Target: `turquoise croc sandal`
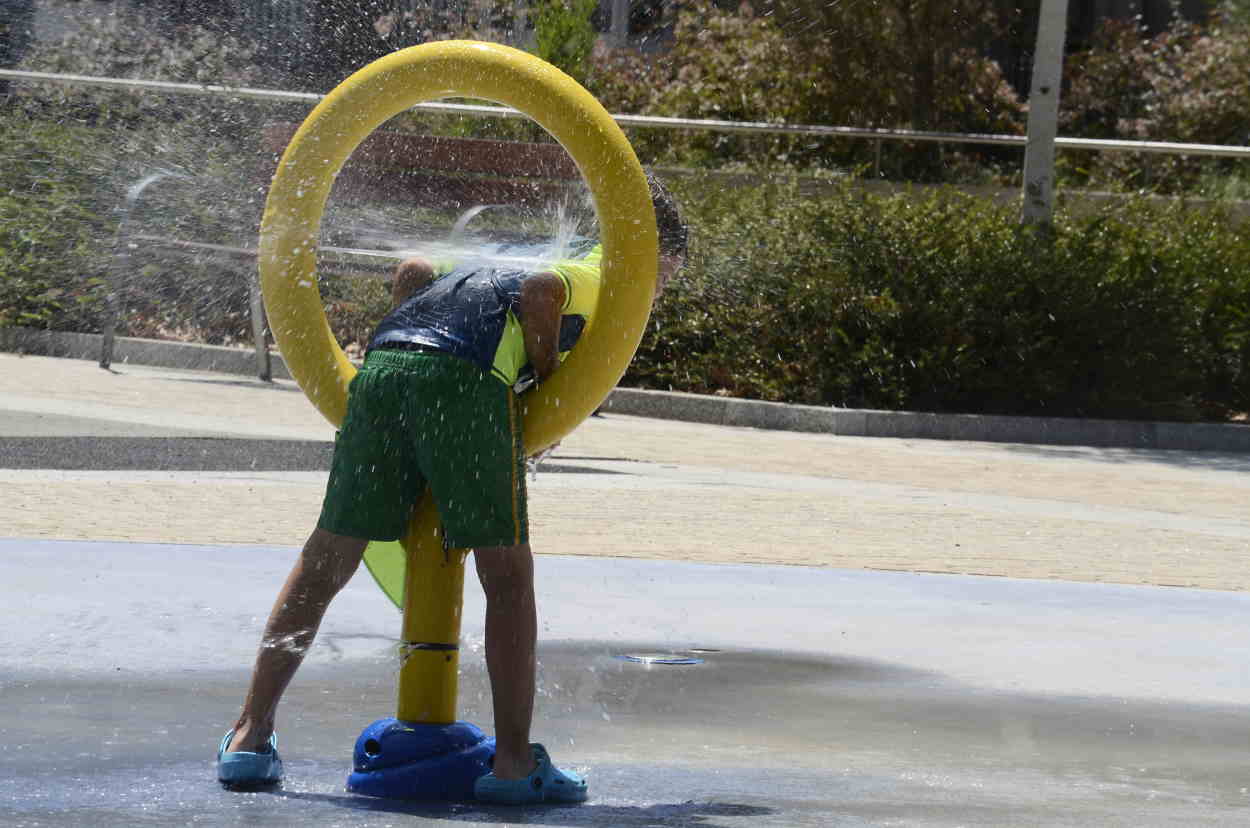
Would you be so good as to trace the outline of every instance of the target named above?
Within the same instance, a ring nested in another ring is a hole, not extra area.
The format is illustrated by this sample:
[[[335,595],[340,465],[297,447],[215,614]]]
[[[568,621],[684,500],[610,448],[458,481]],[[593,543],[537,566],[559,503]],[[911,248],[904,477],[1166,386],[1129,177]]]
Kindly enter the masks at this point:
[[[549,754],[541,744],[532,744],[531,748],[538,767],[524,779],[500,780],[491,772],[477,779],[474,788],[475,797],[482,802],[513,805],[548,803],[578,803],[587,800],[587,783],[579,775],[556,768],[552,763]]]
[[[271,735],[266,749],[260,752],[235,751],[225,752],[235,732],[232,728],[223,738],[217,754],[217,779],[228,788],[245,788],[272,785],[281,781],[283,774],[283,765],[277,750],[277,733]]]

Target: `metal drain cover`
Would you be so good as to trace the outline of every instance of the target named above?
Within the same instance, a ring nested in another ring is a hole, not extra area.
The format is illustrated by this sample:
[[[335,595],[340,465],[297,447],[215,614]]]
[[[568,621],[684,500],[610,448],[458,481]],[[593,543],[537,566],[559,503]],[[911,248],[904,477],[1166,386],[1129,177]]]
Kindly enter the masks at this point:
[[[617,657],[618,659],[637,663],[669,665],[693,665],[703,663],[703,659],[690,656],[671,654],[626,654]]]

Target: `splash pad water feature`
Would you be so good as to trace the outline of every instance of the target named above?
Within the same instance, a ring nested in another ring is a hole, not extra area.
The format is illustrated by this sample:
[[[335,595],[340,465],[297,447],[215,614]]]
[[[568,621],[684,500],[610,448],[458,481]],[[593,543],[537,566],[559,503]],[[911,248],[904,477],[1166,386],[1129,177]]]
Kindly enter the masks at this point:
[[[346,79],[305,120],[284,152],[270,190],[261,227],[259,265],[270,324],[293,377],[322,414],[337,426],[345,416],[347,389],[355,371],[330,330],[316,285],[315,270],[320,223],[334,177],[356,146],[387,119],[421,102],[443,97],[468,96],[513,106],[540,124],[570,153],[593,195],[603,248],[601,303],[594,324],[559,372],[525,399],[524,444],[531,455],[554,444],[594,411],[623,374],[642,336],[656,279],[657,239],[649,190],[640,165],[627,139],[608,113],[580,85],[554,67],[523,52],[495,44],[451,40],[409,48],[380,59]],[[426,799],[470,799],[474,779],[487,771],[493,745],[474,724],[456,721],[459,636],[465,550],[443,550],[438,514],[428,491],[414,510],[398,559],[392,547],[379,546],[366,552],[366,563],[390,596],[402,582],[404,618],[397,716],[371,723],[357,741],[348,790],[372,796]]]

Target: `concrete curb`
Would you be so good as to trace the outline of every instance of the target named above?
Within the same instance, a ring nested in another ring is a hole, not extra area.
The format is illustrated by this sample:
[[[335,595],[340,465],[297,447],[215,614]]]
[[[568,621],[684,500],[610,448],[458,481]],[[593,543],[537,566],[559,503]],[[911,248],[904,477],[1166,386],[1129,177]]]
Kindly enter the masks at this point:
[[[258,376],[256,351],[248,349],[136,338],[115,337],[112,364],[124,365],[128,363],[167,368],[212,371],[224,373]],[[60,332],[17,327],[0,327],[0,351],[99,361],[103,336],[98,334]],[[292,379],[280,355],[271,352],[271,374],[275,379]]]
[[[711,424],[834,434],[844,436],[903,438],[1197,451],[1250,452],[1250,427],[1234,425],[951,414],[842,409],[776,403],[680,393],[618,388],[613,391],[604,408],[610,412]]]
[[[611,392],[602,410],[613,413],[709,424],[854,436],[1193,451],[1250,452],[1250,426],[1203,423],[1184,423],[931,413],[840,409],[618,387]],[[257,372],[255,353],[245,349],[118,337],[115,343],[114,362],[255,376]],[[0,351],[99,360],[102,335],[65,333],[12,327],[0,329]],[[273,377],[291,379],[280,355],[271,355]]]

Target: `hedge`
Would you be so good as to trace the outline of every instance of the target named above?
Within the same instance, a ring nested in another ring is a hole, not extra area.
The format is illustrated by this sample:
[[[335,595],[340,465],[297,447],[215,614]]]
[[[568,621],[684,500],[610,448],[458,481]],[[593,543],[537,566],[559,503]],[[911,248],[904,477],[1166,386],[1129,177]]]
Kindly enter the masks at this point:
[[[1250,237],[1225,211],[1137,199],[1081,216],[1060,210],[1050,238],[1021,227],[1017,210],[951,191],[885,196],[868,194],[849,182],[831,184],[824,196],[803,196],[793,175],[765,174],[754,187],[729,188],[710,176],[675,181],[695,230],[689,266],[661,301],[626,381],[638,386],[833,406],[921,411],[1181,420],[1226,419],[1250,408]]]

